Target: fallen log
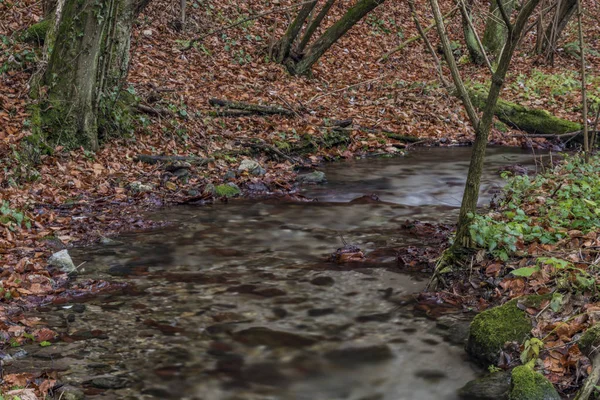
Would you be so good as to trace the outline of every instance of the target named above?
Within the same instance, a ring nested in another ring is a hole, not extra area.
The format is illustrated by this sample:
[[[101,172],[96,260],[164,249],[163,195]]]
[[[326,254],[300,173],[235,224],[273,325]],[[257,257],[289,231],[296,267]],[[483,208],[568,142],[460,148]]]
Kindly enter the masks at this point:
[[[209,100],[209,104],[214,107],[219,107],[223,108],[227,110],[241,110],[255,114],[262,115],[268,115],[277,114],[291,116],[295,115],[293,111],[279,106],[273,106],[261,105],[243,102],[239,102],[226,100],[222,99],[211,98]]]
[[[208,158],[203,158],[195,156],[180,156],[152,155],[139,154],[134,157],[134,161],[138,162],[142,162],[148,164],[166,163],[177,162],[188,162],[195,165],[204,165],[210,162],[214,161],[214,159]]]
[[[582,129],[581,124],[562,119],[552,115],[548,111],[539,109],[531,109],[518,104],[499,99],[494,112],[497,118],[504,123],[514,128],[533,134],[553,135],[558,138],[562,135],[576,132]],[[473,103],[477,108],[481,109],[485,106],[487,99],[487,94],[477,90],[469,90],[469,94]],[[573,135],[568,136],[570,139]]]

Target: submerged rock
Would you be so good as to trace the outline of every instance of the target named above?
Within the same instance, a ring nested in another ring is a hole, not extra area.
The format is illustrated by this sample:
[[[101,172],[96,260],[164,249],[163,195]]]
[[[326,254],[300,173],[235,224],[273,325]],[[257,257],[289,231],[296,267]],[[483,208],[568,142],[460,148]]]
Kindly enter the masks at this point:
[[[311,284],[318,286],[331,286],[335,283],[334,279],[328,276],[317,276],[310,281]]]
[[[522,343],[524,339],[528,336],[532,328],[532,323],[525,313],[517,305],[518,298],[510,301],[503,305],[486,310],[477,315],[473,320],[470,326],[466,350],[477,362],[484,366],[493,365],[497,363],[501,352],[506,342],[514,342]]]
[[[513,369],[511,374],[512,382],[512,386],[509,397],[510,400],[560,400],[561,398],[553,386],[551,382],[540,373],[535,371],[527,366],[518,366]]]
[[[70,385],[65,385],[60,387],[57,391],[59,398],[63,400],[81,400],[85,399],[85,395],[82,390]]]
[[[326,182],[326,177],[324,172],[320,171],[314,171],[312,172],[307,174],[299,175],[297,179],[299,183],[312,184],[322,184]]]
[[[318,342],[320,338],[312,335],[306,335],[285,331],[272,329],[264,327],[253,327],[238,331],[233,333],[234,340],[252,346],[264,345],[274,347],[288,347],[299,348],[312,345]]]
[[[347,364],[352,365],[362,363],[381,362],[393,358],[393,354],[388,345],[382,344],[376,345],[352,345],[329,351],[325,354],[325,358],[337,364]]]
[[[68,274],[72,274],[76,273],[76,268],[67,250],[66,249],[55,253],[48,259],[48,263],[53,266]]]

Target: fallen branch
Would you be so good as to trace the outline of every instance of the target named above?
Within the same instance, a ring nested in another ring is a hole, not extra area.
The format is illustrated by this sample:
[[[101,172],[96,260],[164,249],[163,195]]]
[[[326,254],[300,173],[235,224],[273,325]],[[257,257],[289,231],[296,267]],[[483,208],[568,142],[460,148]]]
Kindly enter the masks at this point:
[[[282,115],[293,116],[294,112],[285,108],[278,106],[269,106],[240,102],[226,100],[220,99],[212,98],[209,100],[209,104],[214,107],[221,107],[227,110],[242,110],[253,114],[264,115],[280,114]]]
[[[134,161],[138,162],[142,162],[148,164],[152,164],[174,162],[180,161],[187,162],[197,165],[204,165],[210,162],[214,161],[214,159],[208,158],[203,158],[195,156],[181,156],[151,155],[139,154],[134,157]]]
[[[164,109],[158,108],[153,107],[141,104],[136,104],[136,108],[139,112],[147,114],[158,117],[171,117],[175,115],[172,111]]]

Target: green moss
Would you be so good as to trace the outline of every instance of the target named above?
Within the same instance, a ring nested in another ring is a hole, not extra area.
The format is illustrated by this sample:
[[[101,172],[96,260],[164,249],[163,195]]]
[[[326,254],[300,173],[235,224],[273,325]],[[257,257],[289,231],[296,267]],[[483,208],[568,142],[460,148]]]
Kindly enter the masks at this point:
[[[503,123],[529,133],[549,134],[558,135],[566,133],[578,131],[582,129],[581,125],[577,123],[555,117],[545,110],[537,109],[530,109],[520,105],[499,99],[495,110],[495,114]],[[469,94],[475,106],[481,109],[485,106],[487,99],[487,94],[476,90],[471,90]]]
[[[32,25],[21,33],[20,39],[25,42],[34,43],[41,45],[44,44],[45,38],[50,26],[50,20],[44,20]]]
[[[513,369],[511,374],[512,380],[512,388],[509,397],[510,400],[559,400],[560,397],[550,382],[541,374],[526,366],[518,366]]]
[[[600,323],[594,325],[587,329],[580,339],[578,345],[580,349],[586,356],[593,352],[594,349],[600,345]]]
[[[240,194],[241,193],[240,189],[236,186],[233,186],[225,184],[223,185],[219,185],[215,187],[214,192],[215,190],[215,195],[219,197],[233,197]]]
[[[515,341],[521,343],[530,333],[532,325],[529,319],[523,311],[517,307],[517,298],[501,306],[490,309],[482,312],[475,317],[470,326],[468,342],[466,349],[469,354],[484,366],[497,363],[500,352],[506,342]]]

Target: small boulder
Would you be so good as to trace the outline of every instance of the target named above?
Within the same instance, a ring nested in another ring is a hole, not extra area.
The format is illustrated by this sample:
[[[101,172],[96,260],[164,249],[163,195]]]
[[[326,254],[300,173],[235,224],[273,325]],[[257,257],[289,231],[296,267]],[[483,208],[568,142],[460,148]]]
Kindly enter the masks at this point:
[[[85,395],[82,390],[70,385],[64,385],[59,388],[57,392],[58,392],[58,398],[65,400],[81,400],[85,399]]]
[[[393,358],[393,354],[389,346],[382,344],[377,345],[354,345],[346,346],[330,351],[325,354],[325,358],[334,363],[344,365],[354,365],[358,363],[364,363],[381,362]]]
[[[299,175],[297,178],[298,182],[306,184],[322,184],[327,182],[327,180],[324,172],[320,171],[313,171],[313,172],[306,174]]]
[[[512,382],[512,386],[509,397],[510,400],[560,400],[561,398],[553,386],[551,382],[540,373],[527,366],[518,366],[513,369],[511,374]]]
[[[243,172],[247,172],[252,175],[258,176],[265,175],[266,171],[257,161],[248,159],[243,159],[238,168],[238,172],[243,173]]]
[[[511,373],[502,371],[493,373],[478,379],[473,380],[469,382],[464,386],[458,390],[459,397],[464,400],[508,400],[511,387]]]
[[[154,189],[152,185],[146,184],[144,184],[139,181],[133,181],[135,182],[131,182],[128,186],[131,192],[136,194],[140,193],[144,193],[152,191]]]
[[[493,365],[497,364],[501,352],[506,342],[515,342],[522,343],[529,334],[532,328],[532,323],[525,313],[519,308],[517,303],[518,299],[514,299],[501,306],[495,307],[484,311],[477,315],[471,323],[469,330],[469,335],[466,348],[467,353],[483,366]]]
[[[72,274],[76,273],[76,268],[67,250],[66,249],[55,253],[48,259],[48,264],[53,266],[68,274]]]

